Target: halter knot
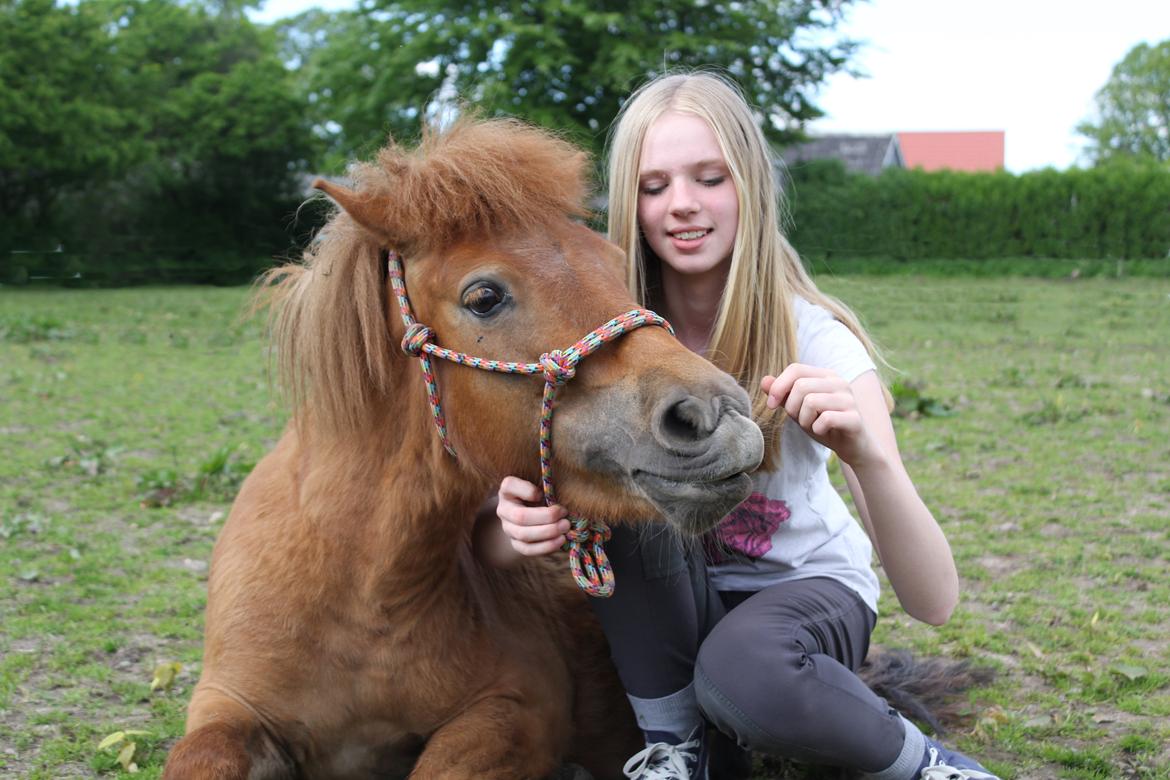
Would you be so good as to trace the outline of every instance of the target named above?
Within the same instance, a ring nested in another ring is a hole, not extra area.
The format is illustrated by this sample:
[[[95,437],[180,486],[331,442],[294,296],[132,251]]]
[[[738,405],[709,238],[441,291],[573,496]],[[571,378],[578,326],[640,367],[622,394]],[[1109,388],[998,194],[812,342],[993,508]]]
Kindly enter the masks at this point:
[[[603,523],[595,523],[583,518],[571,518],[572,526],[566,534],[567,542],[591,543],[603,543],[609,541],[612,535],[611,529]]]
[[[416,358],[422,356],[424,347],[432,340],[434,333],[429,327],[421,323],[413,322],[406,326],[406,331],[401,345],[404,352],[408,355]]]
[[[560,386],[572,379],[575,375],[576,365],[576,359],[560,350],[551,350],[553,351],[540,355],[539,362],[546,380],[551,385]]]

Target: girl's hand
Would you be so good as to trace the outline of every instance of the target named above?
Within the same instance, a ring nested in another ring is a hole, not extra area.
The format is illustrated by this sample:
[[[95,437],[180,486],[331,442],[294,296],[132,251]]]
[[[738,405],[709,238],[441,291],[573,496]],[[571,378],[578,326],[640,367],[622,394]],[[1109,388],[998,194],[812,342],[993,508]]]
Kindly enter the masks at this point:
[[[542,493],[539,487],[516,477],[507,477],[502,481],[498,494],[497,515],[504,533],[514,551],[526,556],[541,556],[557,551],[565,543],[570,524],[566,518],[567,510],[560,505],[544,506]]]
[[[830,370],[797,363],[792,363],[778,376],[765,376],[761,381],[761,388],[767,395],[767,405],[771,410],[783,406],[789,417],[793,420],[815,440],[834,451],[842,461],[854,467],[868,460],[881,457],[881,450],[870,436],[849,383]]]

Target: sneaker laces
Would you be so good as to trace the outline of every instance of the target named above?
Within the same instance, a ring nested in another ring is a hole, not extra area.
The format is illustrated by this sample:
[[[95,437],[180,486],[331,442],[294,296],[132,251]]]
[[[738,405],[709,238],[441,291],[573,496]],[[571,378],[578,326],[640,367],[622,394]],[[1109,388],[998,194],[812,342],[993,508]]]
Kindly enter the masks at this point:
[[[624,765],[623,771],[627,778],[642,780],[691,780],[691,766],[697,762],[702,741],[692,732],[692,738],[678,745],[663,742],[659,742],[648,745],[642,750],[632,756]]]
[[[931,747],[929,751],[929,761],[927,766],[923,768],[920,774],[921,780],[1000,780],[996,776],[980,770],[967,768],[957,768],[946,763],[941,758],[937,748]]]

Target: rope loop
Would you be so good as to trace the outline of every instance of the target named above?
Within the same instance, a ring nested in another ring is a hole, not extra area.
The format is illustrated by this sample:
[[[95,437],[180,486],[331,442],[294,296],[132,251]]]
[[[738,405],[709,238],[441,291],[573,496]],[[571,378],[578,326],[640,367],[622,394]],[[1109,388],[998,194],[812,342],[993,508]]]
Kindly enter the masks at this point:
[[[542,354],[539,359],[539,363],[543,371],[546,382],[554,386],[562,386],[575,376],[576,368],[576,359],[562,351],[554,349],[550,352]]]
[[[611,531],[605,524],[574,516],[570,516],[572,527],[566,535],[568,540],[565,546],[569,555],[570,572],[579,587],[590,596],[606,598],[614,594],[615,580],[611,565],[602,544],[610,539]]]
[[[421,357],[426,344],[430,343],[434,336],[434,332],[423,323],[413,322],[408,325],[401,345],[404,352],[411,357]]]

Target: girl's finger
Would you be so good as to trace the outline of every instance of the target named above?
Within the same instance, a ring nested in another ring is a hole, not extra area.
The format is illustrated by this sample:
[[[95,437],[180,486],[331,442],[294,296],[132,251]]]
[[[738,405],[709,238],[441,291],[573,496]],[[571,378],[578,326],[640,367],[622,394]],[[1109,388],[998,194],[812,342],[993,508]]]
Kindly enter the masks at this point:
[[[802,401],[797,414],[792,416],[805,431],[817,432],[815,425],[825,414],[848,413],[856,414],[856,403],[851,393],[841,390],[834,392],[814,392],[805,396]]]
[[[499,492],[501,500],[506,499],[531,503],[538,502],[543,498],[540,488],[532,483],[514,476],[508,476],[502,480]]]
[[[787,411],[791,411],[787,401],[797,383],[804,379],[812,378],[833,377],[837,376],[829,370],[797,363],[793,363],[788,366],[776,377],[771,381],[769,387],[764,391],[768,394],[767,404],[769,408],[773,409],[783,405]]]
[[[567,520],[559,520],[551,523],[536,525],[524,525],[502,521],[502,527],[505,534],[515,542],[526,543],[539,543],[559,539],[558,543],[563,543],[565,536],[571,526]]]
[[[831,433],[838,433],[851,432],[859,427],[860,418],[855,412],[836,410],[821,412],[812,425],[811,430],[817,436],[824,437]]]
[[[814,394],[804,398],[795,412],[790,412],[791,416],[796,419],[801,428],[809,431],[821,412],[821,402],[822,394]]]
[[[564,543],[564,537],[563,536],[558,539],[535,543],[529,543],[511,540],[511,544],[514,550],[525,556],[534,557],[543,556],[558,551]]]
[[[533,507],[521,504],[506,504],[502,500],[496,512],[501,520],[521,526],[536,527],[556,524],[568,513],[561,505]]]
[[[806,400],[810,395],[830,394],[836,392],[841,384],[832,377],[801,377],[794,382],[790,391],[784,402],[785,411],[795,419],[801,419],[803,407],[807,404]]]

